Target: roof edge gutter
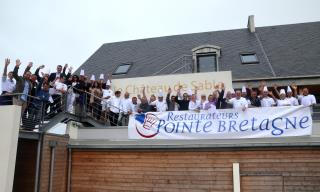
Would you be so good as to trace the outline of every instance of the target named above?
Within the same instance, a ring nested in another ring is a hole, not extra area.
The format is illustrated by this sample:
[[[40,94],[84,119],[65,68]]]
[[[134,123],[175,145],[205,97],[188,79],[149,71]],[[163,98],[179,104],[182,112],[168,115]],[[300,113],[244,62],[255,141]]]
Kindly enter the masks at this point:
[[[268,77],[260,78],[244,79],[236,79],[232,80],[232,82],[236,82],[249,81],[266,80],[274,80],[289,79],[305,79],[320,78],[320,75],[307,75],[305,76],[296,76],[280,77]]]

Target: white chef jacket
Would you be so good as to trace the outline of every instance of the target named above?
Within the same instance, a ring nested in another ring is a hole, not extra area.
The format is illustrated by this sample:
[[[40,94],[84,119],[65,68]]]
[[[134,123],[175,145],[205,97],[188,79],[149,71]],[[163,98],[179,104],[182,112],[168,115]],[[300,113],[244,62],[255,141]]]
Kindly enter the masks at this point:
[[[270,107],[276,104],[273,98],[267,97],[265,97],[261,99],[261,107]]]
[[[316,104],[316,100],[314,95],[308,94],[310,95],[305,96],[301,95],[298,97],[300,101],[301,105],[305,106],[309,106],[315,104]]]
[[[248,108],[248,102],[245,98],[241,97],[239,99],[235,98],[230,99],[229,102],[229,103],[233,104],[233,108],[236,109],[242,108],[241,109],[244,107]]]
[[[155,105],[157,110],[157,112],[165,112],[167,109],[167,104],[165,100],[164,100],[160,102],[159,100],[156,100],[152,102],[151,101],[150,105]]]
[[[296,99],[298,98],[292,97],[288,97],[285,99],[289,101],[291,106],[298,106],[299,104],[298,100]]]

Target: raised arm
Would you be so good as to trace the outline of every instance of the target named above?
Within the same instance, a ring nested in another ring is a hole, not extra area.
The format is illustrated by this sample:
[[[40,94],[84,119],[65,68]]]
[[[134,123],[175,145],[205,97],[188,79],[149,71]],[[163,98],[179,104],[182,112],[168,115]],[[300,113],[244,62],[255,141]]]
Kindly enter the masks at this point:
[[[68,74],[66,75],[66,79],[69,79],[71,77],[72,69],[74,68],[70,67],[68,69]]]
[[[274,95],[272,91],[269,91],[269,94],[272,99],[273,99],[275,104],[273,106],[277,105],[277,99]]]
[[[10,63],[10,59],[8,58],[5,59],[5,64],[4,68],[3,77],[6,77],[7,75],[7,68]]]
[[[252,89],[252,85],[250,84],[249,84],[245,87],[248,89],[247,96],[247,97],[251,98]]]
[[[168,92],[166,98],[167,105],[170,101],[170,95],[172,91],[170,87],[169,86]]]
[[[41,78],[39,74],[40,69],[42,69],[46,66],[42,65],[40,66],[36,69],[35,74],[37,78],[38,82],[41,82]]]
[[[182,98],[181,93],[182,86],[180,84],[179,87],[177,91],[176,101],[177,100],[179,99],[177,98]]]
[[[219,96],[218,97],[218,98],[220,101],[223,100],[224,95],[225,91],[225,89],[224,84],[221,88],[221,92],[218,91]]]
[[[13,73],[13,76],[16,81],[19,81],[20,79],[18,75],[18,71],[21,64],[21,63],[19,59],[18,60],[17,58],[16,63]]]
[[[293,96],[296,97],[297,97],[298,93],[298,89],[296,84],[294,82],[291,86],[293,89]]]
[[[197,100],[198,100],[198,94],[197,96],[198,91],[198,87],[196,85],[195,87],[195,92],[194,93]]]
[[[25,67],[25,72],[24,70],[23,76],[26,72],[30,71],[31,67],[32,69],[33,63],[34,62],[29,62],[26,68]]]
[[[142,90],[142,96],[145,97],[146,97],[145,90],[145,85]]]
[[[272,95],[275,96],[273,97],[280,98],[280,94],[277,88],[278,88],[277,84],[274,84],[273,87],[275,91],[276,95]]]
[[[67,67],[68,69],[68,64],[65,64],[63,68],[62,75],[62,76],[66,76],[66,72],[65,74]]]

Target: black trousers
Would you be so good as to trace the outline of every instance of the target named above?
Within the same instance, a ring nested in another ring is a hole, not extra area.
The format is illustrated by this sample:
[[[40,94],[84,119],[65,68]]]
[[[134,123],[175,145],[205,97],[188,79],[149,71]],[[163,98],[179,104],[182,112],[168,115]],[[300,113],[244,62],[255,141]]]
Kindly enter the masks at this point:
[[[93,113],[93,117],[94,117],[98,120],[100,120],[101,113],[102,107],[100,102],[102,101],[95,101],[92,103]]]
[[[5,95],[5,93],[7,92],[3,91],[0,97],[0,105],[12,105],[12,96]]]
[[[110,110],[109,115],[110,125],[113,126],[117,126],[118,124],[119,113],[115,113],[111,111]]]

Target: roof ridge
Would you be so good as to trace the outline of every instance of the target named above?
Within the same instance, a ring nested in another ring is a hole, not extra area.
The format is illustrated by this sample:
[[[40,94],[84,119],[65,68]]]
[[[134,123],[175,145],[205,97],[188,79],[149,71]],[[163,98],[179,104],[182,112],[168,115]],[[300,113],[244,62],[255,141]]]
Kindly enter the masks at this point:
[[[213,31],[194,32],[190,33],[179,34],[171,35],[167,35],[154,37],[142,38],[119,41],[117,41],[105,43],[101,44],[103,45],[107,45],[119,43],[125,43],[137,41],[145,41],[155,39],[173,37],[182,36],[200,34],[210,33],[219,32],[234,31],[247,30],[247,28],[238,28],[234,29],[228,29]],[[256,29],[263,29],[267,28],[278,27],[294,25],[309,24],[316,23],[320,23],[320,21],[315,21],[311,22],[295,23],[286,24],[272,25],[268,26],[264,26],[256,27]]]

